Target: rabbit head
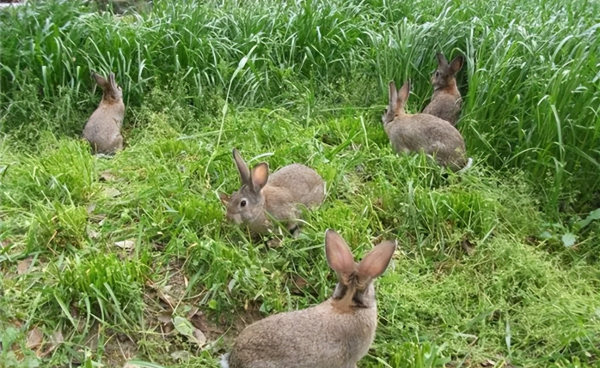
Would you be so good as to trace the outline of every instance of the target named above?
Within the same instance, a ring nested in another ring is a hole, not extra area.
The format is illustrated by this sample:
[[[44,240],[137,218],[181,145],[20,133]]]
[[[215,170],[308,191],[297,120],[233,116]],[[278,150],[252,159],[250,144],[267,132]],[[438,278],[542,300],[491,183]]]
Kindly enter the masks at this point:
[[[396,242],[388,241],[383,242],[374,248],[357,264],[354,260],[351,251],[344,239],[335,231],[328,229],[325,236],[325,244],[326,258],[329,266],[336,272],[338,279],[338,283],[335,288],[332,298],[335,304],[339,309],[346,310],[350,310],[353,308],[368,308],[375,305],[375,292],[373,284],[373,280],[382,274],[386,269],[396,248]]]
[[[410,81],[406,81],[400,90],[396,90],[395,81],[390,81],[388,86],[389,92],[389,101],[387,109],[382,117],[382,121],[384,126],[393,121],[398,117],[405,114],[404,107],[408,99],[410,91]]]
[[[460,71],[463,65],[463,56],[458,56],[449,63],[445,57],[442,53],[438,52],[436,55],[438,62],[438,68],[433,74],[431,78],[431,82],[434,88],[434,90],[438,90],[446,88],[455,86],[456,84],[455,76],[458,71]]]
[[[261,192],[263,188],[267,183],[269,176],[269,168],[266,162],[258,163],[251,171],[235,147],[232,151],[234,161],[237,167],[239,173],[242,186],[238,191],[229,196],[225,194],[220,194],[220,198],[227,209],[227,218],[237,224],[253,224],[259,222],[264,221],[264,210],[265,200]]]
[[[109,103],[109,104],[118,102],[122,100],[122,91],[121,87],[116,84],[115,77],[114,73],[109,73],[108,80],[101,76],[95,72],[92,72],[92,76],[95,80],[97,84],[101,87],[103,91],[103,95],[102,102]]]

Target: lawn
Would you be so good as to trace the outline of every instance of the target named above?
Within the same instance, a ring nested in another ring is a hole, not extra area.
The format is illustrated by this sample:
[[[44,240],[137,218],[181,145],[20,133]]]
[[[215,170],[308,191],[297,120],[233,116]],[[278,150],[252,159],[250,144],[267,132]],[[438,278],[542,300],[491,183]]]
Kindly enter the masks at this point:
[[[243,326],[269,315],[315,305],[330,297],[336,280],[323,255],[325,229],[335,229],[346,239],[358,260],[380,241],[395,238],[399,245],[388,270],[376,281],[379,321],[375,342],[358,367],[592,367],[600,365],[600,257],[600,3],[583,0],[440,1],[331,0],[154,1],[152,7],[139,5],[123,13],[101,12],[94,1],[29,1],[25,6],[0,10],[0,338],[0,367],[122,367],[128,360],[145,367],[215,367]],[[389,80],[413,82],[408,111],[419,112],[431,97],[430,79],[439,49],[449,58],[462,53],[467,61],[457,80],[465,102],[458,126],[475,166],[463,174],[446,173],[421,155],[398,155],[392,149],[381,124]],[[313,167],[327,182],[327,197],[320,209],[306,211],[301,235],[285,237],[278,248],[268,246],[269,237],[256,240],[228,221],[218,193],[236,191],[241,183],[230,152],[236,147],[251,165],[265,160],[273,170],[295,161]],[[114,72],[123,92],[126,111],[123,132],[126,148],[111,158],[91,156],[89,144],[79,139],[83,126],[100,101],[101,92],[90,76],[90,71]]]

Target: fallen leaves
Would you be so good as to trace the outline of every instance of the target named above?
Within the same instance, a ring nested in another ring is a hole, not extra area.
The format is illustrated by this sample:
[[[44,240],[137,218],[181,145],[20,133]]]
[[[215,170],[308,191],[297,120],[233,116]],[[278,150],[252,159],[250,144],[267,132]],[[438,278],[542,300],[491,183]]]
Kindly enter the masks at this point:
[[[18,275],[22,275],[28,273],[29,270],[32,263],[33,259],[32,257],[29,257],[25,259],[20,261],[17,266],[17,271]]]
[[[127,240],[116,242],[115,245],[116,246],[123,249],[130,251],[131,250],[135,247],[135,239],[127,239]]]
[[[29,332],[26,345],[28,349],[35,350],[39,348],[42,342],[43,338],[43,332],[37,327],[35,327]]]
[[[461,241],[461,245],[466,252],[470,257],[475,251],[474,244],[468,239],[464,239]]]
[[[41,355],[43,357],[44,357],[48,356],[51,352],[55,350],[57,346],[64,342],[64,337],[61,331],[57,331],[51,335],[50,340],[46,347]]]
[[[105,197],[112,198],[119,196],[121,193],[118,189],[109,187],[109,188],[104,189],[103,193]]]
[[[110,181],[114,181],[116,178],[116,176],[108,170],[101,172],[100,174],[99,181],[105,181],[109,182]]]
[[[40,328],[36,326],[30,331],[29,331],[26,344],[26,348],[33,350],[39,358],[43,358],[49,356],[60,344],[64,342],[64,336],[60,330],[53,333],[50,337],[48,341],[44,342],[44,334]]]
[[[87,214],[90,215],[92,214],[96,207],[96,204],[94,203],[89,204],[86,208]]]
[[[179,316],[175,316],[172,323],[177,331],[182,335],[186,336],[190,341],[195,342],[201,349],[206,343],[206,338],[203,332],[197,328],[194,327],[188,319]]]

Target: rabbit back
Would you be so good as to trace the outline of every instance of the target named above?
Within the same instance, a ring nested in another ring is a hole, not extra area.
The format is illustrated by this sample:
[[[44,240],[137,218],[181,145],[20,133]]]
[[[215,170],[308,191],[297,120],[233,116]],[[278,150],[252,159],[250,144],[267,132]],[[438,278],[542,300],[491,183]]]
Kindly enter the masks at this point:
[[[120,131],[124,116],[124,105],[122,102],[115,104],[99,106],[94,112],[86,124],[83,131],[83,136],[90,144],[95,153],[111,154],[123,148],[123,139]]]
[[[454,91],[440,90],[434,92],[431,102],[426,107],[423,111],[423,113],[432,115],[448,122],[452,125],[455,126],[459,118],[462,106],[462,99],[458,90]]]
[[[422,151],[429,155],[434,155],[440,165],[446,166],[455,171],[464,167],[466,163],[464,139],[458,130],[446,121],[428,114],[418,114],[414,115],[405,115],[393,121],[385,127],[386,132],[394,148],[398,152],[417,152]]]
[[[308,207],[314,207],[320,205],[323,201],[325,197],[325,185],[323,180],[319,174],[314,170],[302,164],[292,164],[281,168],[270,176],[268,182],[267,187],[284,189],[288,201],[295,203],[302,204]]]
[[[330,300],[308,309],[273,315],[248,326],[238,337],[228,360],[229,368],[338,368],[353,367],[367,352],[374,339],[377,322],[377,314],[376,307],[361,309],[352,313],[344,313],[334,308]]]

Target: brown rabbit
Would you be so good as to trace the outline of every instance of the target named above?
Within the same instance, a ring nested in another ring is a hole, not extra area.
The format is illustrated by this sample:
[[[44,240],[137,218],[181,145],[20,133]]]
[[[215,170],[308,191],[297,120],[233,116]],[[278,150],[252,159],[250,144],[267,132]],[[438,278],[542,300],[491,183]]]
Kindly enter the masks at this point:
[[[451,125],[455,126],[459,118],[462,105],[462,100],[461,95],[457,87],[455,76],[458,71],[460,71],[463,65],[463,56],[456,56],[449,65],[445,57],[442,53],[437,53],[438,67],[432,76],[431,80],[434,90],[430,103],[424,108],[423,113],[430,114],[449,122]]]
[[[367,254],[360,263],[356,264],[350,249],[342,237],[332,230],[327,230],[325,236],[325,248],[327,261],[330,267],[337,273],[338,283],[331,298],[320,304],[307,309],[273,315],[250,325],[244,329],[235,341],[232,351],[222,357],[221,366],[227,368],[355,368],[358,361],[367,354],[368,350],[374,339],[377,325],[377,308],[373,280],[382,274],[388,266],[396,247],[396,242],[386,241],[378,245]]]
[[[91,116],[84,128],[83,132],[83,136],[90,144],[94,153],[107,154],[114,154],[117,150],[121,150],[123,146],[123,138],[120,131],[124,117],[125,110],[125,106],[122,99],[122,91],[115,81],[115,75],[111,72],[107,80],[93,71],[92,76],[103,91],[103,97],[98,107]]]
[[[272,228],[271,216],[274,220],[284,223],[289,231],[294,233],[299,229],[295,222],[301,215],[299,204],[309,208],[319,206],[325,198],[325,185],[323,180],[317,172],[306,166],[299,164],[290,164],[269,175],[269,168],[266,162],[258,163],[251,172],[238,151],[234,148],[232,152],[234,160],[237,166],[242,184],[241,188],[230,197],[223,193],[220,194],[220,198],[227,208],[227,218],[237,224],[249,228],[253,234],[264,234],[269,232]]]
[[[447,167],[454,171],[465,171],[472,165],[472,159],[466,160],[464,139],[458,130],[449,123],[432,115],[422,113],[413,115],[405,113],[404,106],[409,96],[411,83],[407,81],[399,91],[396,90],[395,84],[392,80],[389,84],[389,103],[387,111],[382,117],[384,128],[395,150],[400,153],[417,152],[422,151],[428,155],[434,157],[441,166]]]

